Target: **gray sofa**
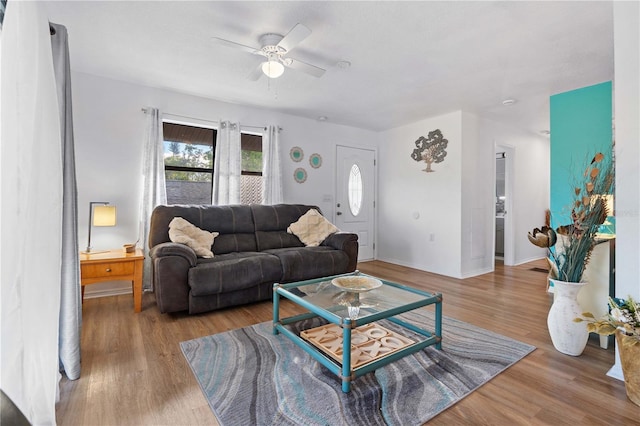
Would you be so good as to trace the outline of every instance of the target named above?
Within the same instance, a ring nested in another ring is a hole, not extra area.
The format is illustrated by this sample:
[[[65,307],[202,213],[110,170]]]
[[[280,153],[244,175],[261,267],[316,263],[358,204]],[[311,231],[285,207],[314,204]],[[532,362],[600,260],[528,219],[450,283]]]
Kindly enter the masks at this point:
[[[319,247],[307,247],[295,236],[286,232],[287,227],[311,208],[319,209],[314,205],[236,205],[226,206],[190,205],[157,206],[153,211],[150,224],[149,241],[150,252],[153,268],[153,281],[157,305],[162,313],[184,311],[194,314],[236,305],[271,299],[273,283],[292,282],[354,271],[357,263],[358,245],[356,234],[339,232],[329,236]],[[169,224],[174,217],[181,217],[204,230],[221,233],[215,238],[212,248],[215,257],[209,259],[201,258],[188,246],[171,242],[168,233]]]

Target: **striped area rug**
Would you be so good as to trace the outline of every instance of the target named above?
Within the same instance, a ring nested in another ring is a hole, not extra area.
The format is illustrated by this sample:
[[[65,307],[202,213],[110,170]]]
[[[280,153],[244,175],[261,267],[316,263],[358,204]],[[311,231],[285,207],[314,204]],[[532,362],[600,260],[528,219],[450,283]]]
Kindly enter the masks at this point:
[[[342,393],[340,379],[328,371],[283,335],[273,336],[271,322],[261,323],[253,326],[182,342],[181,348],[210,406],[221,425],[420,425],[452,405],[533,351],[534,347],[454,319],[443,317],[443,349],[428,348],[359,378],[353,382],[351,393]],[[433,329],[433,313],[423,308],[402,317],[427,329]],[[294,325],[299,331],[323,324],[318,318]],[[412,338],[412,333],[386,321],[381,321],[384,327]]]

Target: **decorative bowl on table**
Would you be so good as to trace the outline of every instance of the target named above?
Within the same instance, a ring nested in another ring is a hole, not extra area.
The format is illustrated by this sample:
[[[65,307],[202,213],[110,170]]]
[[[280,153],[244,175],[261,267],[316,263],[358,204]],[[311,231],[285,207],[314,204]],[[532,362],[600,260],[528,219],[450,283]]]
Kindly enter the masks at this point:
[[[361,276],[346,276],[332,279],[331,283],[338,288],[344,291],[354,293],[361,293],[369,291],[379,287],[383,284],[380,280],[371,277]]]

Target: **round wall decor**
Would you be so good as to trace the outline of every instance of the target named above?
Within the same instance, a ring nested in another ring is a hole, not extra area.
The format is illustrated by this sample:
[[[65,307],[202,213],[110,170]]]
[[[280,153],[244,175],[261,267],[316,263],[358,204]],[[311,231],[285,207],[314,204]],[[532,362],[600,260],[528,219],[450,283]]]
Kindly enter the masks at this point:
[[[299,162],[303,160],[304,154],[302,148],[296,146],[296,147],[291,148],[290,153],[290,158],[295,162]]]
[[[294,177],[295,181],[299,183],[303,183],[306,181],[307,177],[307,173],[305,169],[303,168],[297,168],[294,172]]]
[[[322,158],[320,154],[316,153],[313,153],[309,158],[309,162],[311,166],[312,167],[317,169],[317,168],[321,167],[322,163]]]

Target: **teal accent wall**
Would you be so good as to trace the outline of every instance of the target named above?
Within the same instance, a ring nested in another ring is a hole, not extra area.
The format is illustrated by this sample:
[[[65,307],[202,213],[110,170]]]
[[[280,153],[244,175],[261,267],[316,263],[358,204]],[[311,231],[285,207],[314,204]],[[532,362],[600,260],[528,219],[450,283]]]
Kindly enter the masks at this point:
[[[583,175],[586,164],[598,152],[611,155],[613,142],[612,129],[612,82],[603,83],[551,96],[550,101],[550,198],[551,224],[553,228],[570,224],[571,205],[574,199],[575,184],[583,182]]]

